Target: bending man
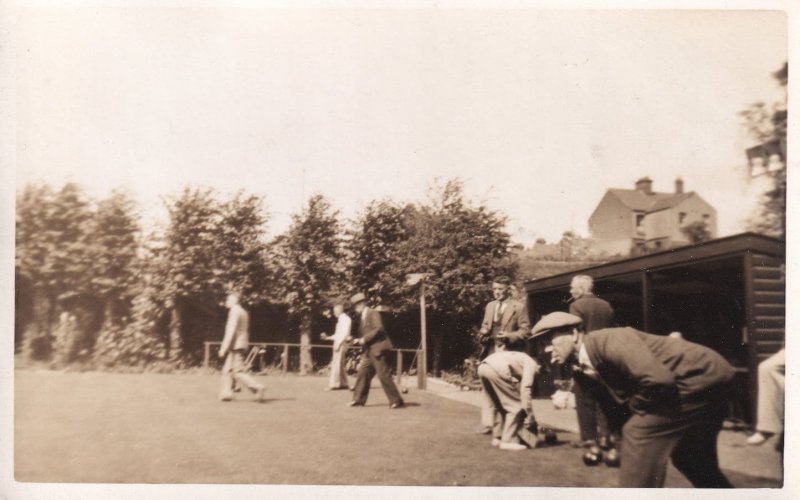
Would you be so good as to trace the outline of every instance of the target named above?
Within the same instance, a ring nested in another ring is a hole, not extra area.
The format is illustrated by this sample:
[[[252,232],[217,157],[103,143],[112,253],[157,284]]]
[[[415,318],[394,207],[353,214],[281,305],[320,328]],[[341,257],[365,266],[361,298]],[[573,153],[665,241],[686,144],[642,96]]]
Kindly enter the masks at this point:
[[[732,487],[719,468],[717,452],[717,439],[725,415],[728,386],[734,375],[734,369],[720,354],[708,348],[681,339],[649,334],[630,328],[610,328],[584,334],[580,317],[562,312],[555,312],[544,316],[533,328],[533,337],[548,335],[554,363],[562,363],[575,354],[582,372],[605,386],[615,400],[629,407],[633,415],[622,428],[620,487],[663,487],[669,458],[695,487],[726,488]]]

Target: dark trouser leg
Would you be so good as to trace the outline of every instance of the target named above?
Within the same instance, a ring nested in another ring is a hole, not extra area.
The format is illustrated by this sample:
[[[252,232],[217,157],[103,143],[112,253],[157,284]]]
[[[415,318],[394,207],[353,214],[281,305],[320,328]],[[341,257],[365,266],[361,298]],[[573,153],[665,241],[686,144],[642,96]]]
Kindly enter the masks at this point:
[[[595,393],[598,409],[598,424],[600,435],[610,437],[613,443],[619,444],[622,440],[622,429],[624,425],[631,416],[630,410],[616,402],[605,388],[598,385],[601,390]]]
[[[717,452],[717,438],[723,422],[725,408],[721,405],[714,405],[700,412],[695,419],[696,423],[685,432],[677,444],[671,455],[673,463],[678,470],[685,475],[696,488],[733,488],[731,484],[720,470]]]
[[[621,451],[620,487],[633,487],[646,488],[663,487],[664,483],[670,454],[680,438],[681,434],[677,429],[673,428],[674,418],[656,415],[637,415],[632,416],[623,428],[623,439]]]
[[[373,356],[371,352],[368,352],[367,354],[376,371],[383,389],[390,403],[390,404],[403,403],[402,399],[392,377],[390,369],[385,357],[385,352],[377,356]]]
[[[596,417],[597,411],[597,404],[592,392],[591,384],[592,380],[577,372],[574,376],[574,383],[573,390],[575,397],[576,409],[581,439],[584,441],[589,440],[596,440],[598,436],[597,431],[597,421]]]
[[[357,372],[357,378],[354,390],[353,401],[362,405],[366,403],[372,379],[375,374],[375,369],[369,356],[367,353],[363,353]]]

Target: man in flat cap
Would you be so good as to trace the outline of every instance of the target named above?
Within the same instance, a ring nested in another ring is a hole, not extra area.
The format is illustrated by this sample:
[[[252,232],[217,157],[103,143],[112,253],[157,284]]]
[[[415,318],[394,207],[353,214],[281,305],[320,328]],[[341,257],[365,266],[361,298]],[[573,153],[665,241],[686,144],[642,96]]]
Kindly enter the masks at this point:
[[[733,487],[718,467],[717,440],[725,414],[728,385],[734,375],[734,368],[714,350],[681,339],[645,333],[631,328],[608,328],[585,334],[579,317],[563,312],[554,312],[543,317],[533,328],[532,337],[545,336],[549,338],[553,361],[561,364],[575,354],[581,371],[605,386],[616,401],[629,407],[633,415],[622,428],[620,487],[663,487],[669,458],[695,487],[714,488],[728,488]]]
[[[358,370],[353,399],[348,405],[352,407],[365,405],[368,395],[372,378],[377,374],[386,395],[390,403],[390,409],[398,409],[404,407],[404,403],[392,378],[386,356],[393,347],[383,325],[381,317],[379,312],[367,306],[366,297],[363,293],[356,293],[351,299],[354,310],[359,317],[359,338],[354,340],[352,344],[362,346],[363,353]]]

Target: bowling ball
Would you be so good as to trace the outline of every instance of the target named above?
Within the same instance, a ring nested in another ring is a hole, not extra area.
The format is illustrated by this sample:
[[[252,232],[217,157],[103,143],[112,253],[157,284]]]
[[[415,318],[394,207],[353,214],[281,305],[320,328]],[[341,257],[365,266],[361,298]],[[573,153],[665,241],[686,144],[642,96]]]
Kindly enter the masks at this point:
[[[616,448],[612,448],[604,454],[604,458],[605,462],[608,467],[620,467],[620,458],[618,450]]]
[[[583,455],[583,461],[585,465],[590,466],[596,466],[601,462],[603,454],[602,450],[596,445],[591,445]]]
[[[556,433],[553,429],[547,428],[545,429],[544,430],[544,438],[546,443],[550,445],[556,444],[558,442],[558,438]]]

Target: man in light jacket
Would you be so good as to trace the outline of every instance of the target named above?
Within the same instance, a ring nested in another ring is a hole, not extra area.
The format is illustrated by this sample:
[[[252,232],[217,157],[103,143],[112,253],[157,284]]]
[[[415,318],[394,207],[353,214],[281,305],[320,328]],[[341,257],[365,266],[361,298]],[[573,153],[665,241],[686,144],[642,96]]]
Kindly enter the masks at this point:
[[[229,310],[224,336],[218,356],[226,358],[222,371],[222,384],[220,394],[220,401],[230,401],[233,396],[234,383],[240,383],[251,390],[256,396],[256,400],[260,402],[263,398],[264,386],[245,373],[244,359],[249,343],[249,313],[239,304],[240,298],[238,293],[230,292],[226,299],[226,306]]]

